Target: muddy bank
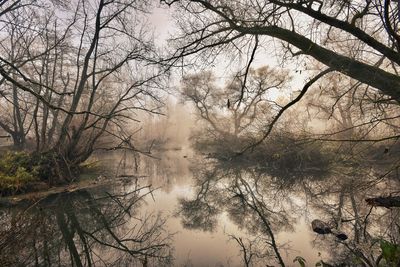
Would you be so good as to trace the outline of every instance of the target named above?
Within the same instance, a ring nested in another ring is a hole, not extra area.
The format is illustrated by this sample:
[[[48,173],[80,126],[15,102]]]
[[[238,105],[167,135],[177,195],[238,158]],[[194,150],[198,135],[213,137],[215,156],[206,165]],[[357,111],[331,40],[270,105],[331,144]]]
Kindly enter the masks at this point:
[[[68,185],[59,186],[48,188],[44,190],[40,190],[33,192],[4,197],[0,197],[0,207],[10,207],[18,205],[33,205],[45,200],[48,200],[59,195],[82,191],[84,190],[97,188],[113,186],[127,184],[133,182],[137,179],[142,178],[139,176],[127,176],[115,178],[107,178],[103,176],[100,176],[94,179],[85,180],[68,184]]]

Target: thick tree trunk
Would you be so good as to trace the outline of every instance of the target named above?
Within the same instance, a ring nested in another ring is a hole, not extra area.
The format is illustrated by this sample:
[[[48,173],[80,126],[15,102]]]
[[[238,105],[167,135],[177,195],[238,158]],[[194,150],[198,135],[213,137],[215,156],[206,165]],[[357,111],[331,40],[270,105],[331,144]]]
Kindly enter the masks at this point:
[[[376,67],[337,53],[332,50],[327,49],[315,43],[308,38],[291,30],[272,25],[265,26],[261,25],[251,26],[242,26],[235,20],[238,18],[232,18],[231,14],[224,13],[220,7],[215,6],[208,1],[196,0],[201,5],[219,16],[230,25],[221,31],[227,32],[234,30],[238,32],[238,36],[230,38],[233,40],[246,35],[256,36],[263,35],[274,37],[286,42],[300,49],[302,53],[313,57],[320,62],[334,70],[338,71],[354,79],[378,89],[398,102],[400,102],[400,77]],[[350,24],[327,16],[321,13],[294,3],[287,3],[280,1],[270,1],[275,3],[279,6],[284,6],[295,9],[319,20],[351,34],[362,40],[391,60],[400,64],[400,57],[399,53],[390,48],[385,46],[377,41],[371,36]],[[214,42],[210,47],[226,43],[228,41],[224,40],[219,42]]]
[[[241,33],[255,35],[265,35],[277,38],[295,46],[304,53],[313,57],[320,62],[333,69],[361,82],[369,85],[380,90],[382,93],[388,95],[400,103],[400,77],[376,67],[339,54],[320,46],[309,39],[295,32],[275,26],[257,27],[242,27],[234,25],[233,28]]]

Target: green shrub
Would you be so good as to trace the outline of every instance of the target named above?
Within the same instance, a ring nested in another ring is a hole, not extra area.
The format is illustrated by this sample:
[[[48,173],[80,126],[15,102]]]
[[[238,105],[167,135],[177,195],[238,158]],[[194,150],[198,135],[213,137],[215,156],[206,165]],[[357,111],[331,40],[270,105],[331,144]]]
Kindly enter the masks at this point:
[[[8,152],[0,157],[0,195],[7,195],[14,194],[18,192],[25,191],[30,183],[35,182],[39,180],[38,174],[35,170],[32,162],[30,154],[23,152]]]
[[[396,244],[390,242],[385,240],[381,240],[380,243],[380,247],[382,251],[382,256],[384,261],[383,265],[378,265],[381,266],[391,266],[396,267],[394,266],[399,266],[400,262],[400,245]]]

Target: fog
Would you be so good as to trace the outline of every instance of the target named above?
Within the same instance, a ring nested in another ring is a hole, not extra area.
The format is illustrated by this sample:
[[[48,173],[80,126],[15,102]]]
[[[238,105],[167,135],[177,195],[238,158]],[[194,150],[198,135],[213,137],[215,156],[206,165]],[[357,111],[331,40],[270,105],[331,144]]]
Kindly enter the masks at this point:
[[[151,1],[77,0],[70,1],[46,0],[0,1],[0,266],[7,266],[357,266],[400,266],[400,175],[400,133],[400,61],[399,10],[397,1],[337,1],[301,0],[236,1],[176,0]]]

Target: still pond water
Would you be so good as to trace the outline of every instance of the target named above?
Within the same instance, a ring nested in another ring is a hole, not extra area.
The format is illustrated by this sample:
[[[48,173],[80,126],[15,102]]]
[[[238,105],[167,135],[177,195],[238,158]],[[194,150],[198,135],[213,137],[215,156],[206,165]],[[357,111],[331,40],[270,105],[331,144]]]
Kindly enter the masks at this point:
[[[314,266],[318,261],[345,262],[350,266],[364,266],[360,262],[368,262],[373,266],[380,252],[376,240],[398,238],[398,211],[366,206],[365,197],[376,196],[377,189],[383,194],[388,185],[370,169],[357,175],[347,173],[291,172],[275,173],[259,167],[246,167],[228,163],[220,164],[187,150],[162,152],[159,160],[142,157],[136,159],[128,153],[114,152],[98,155],[92,159],[107,167],[98,179],[99,186],[88,189],[50,196],[41,200],[11,207],[2,207],[0,211],[0,266],[247,266],[300,266],[299,262],[293,262],[299,256],[306,261],[306,266]],[[312,231],[310,222],[315,219],[323,220],[347,235],[349,239],[342,241],[331,235],[318,235]],[[103,186],[105,180],[114,177],[113,182]],[[398,188],[393,182],[389,182],[389,187]]]

